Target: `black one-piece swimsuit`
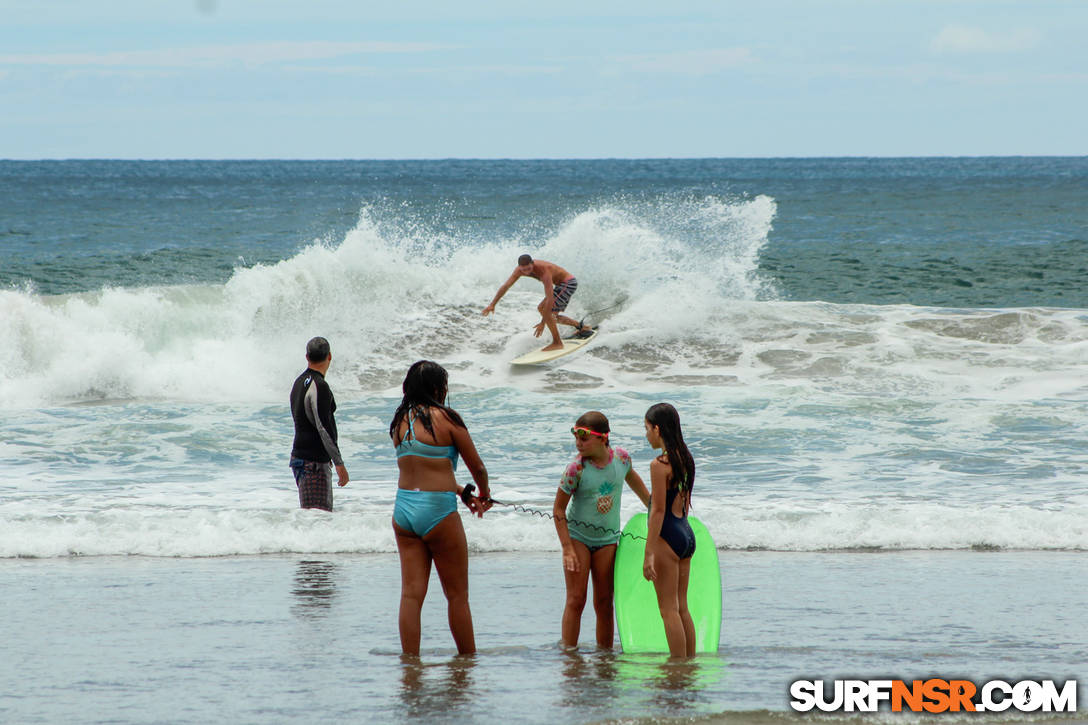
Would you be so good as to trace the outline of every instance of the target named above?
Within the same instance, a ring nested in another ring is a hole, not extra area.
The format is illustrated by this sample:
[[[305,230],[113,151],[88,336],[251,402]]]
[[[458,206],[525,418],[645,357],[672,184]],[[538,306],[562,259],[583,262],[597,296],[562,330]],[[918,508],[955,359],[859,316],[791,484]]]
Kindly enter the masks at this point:
[[[680,491],[679,487],[673,487],[666,490],[664,515],[660,535],[669,545],[681,560],[689,558],[694,554],[696,546],[695,537],[685,512],[683,517],[678,517],[673,514],[673,504]]]

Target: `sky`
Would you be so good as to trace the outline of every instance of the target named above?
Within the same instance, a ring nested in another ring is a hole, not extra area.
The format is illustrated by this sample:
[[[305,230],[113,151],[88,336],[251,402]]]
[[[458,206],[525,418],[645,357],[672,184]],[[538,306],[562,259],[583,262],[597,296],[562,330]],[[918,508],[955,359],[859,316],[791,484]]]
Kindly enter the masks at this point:
[[[1088,155],[1088,3],[1084,0],[730,0],[431,1],[387,0],[0,0],[0,158],[257,159],[577,158]]]

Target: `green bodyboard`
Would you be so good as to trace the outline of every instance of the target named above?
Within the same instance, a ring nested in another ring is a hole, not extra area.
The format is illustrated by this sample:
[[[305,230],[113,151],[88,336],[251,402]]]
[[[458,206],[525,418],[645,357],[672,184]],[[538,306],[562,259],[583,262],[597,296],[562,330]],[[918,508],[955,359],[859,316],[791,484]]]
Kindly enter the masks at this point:
[[[624,527],[616,555],[614,576],[615,610],[623,652],[644,653],[669,652],[653,583],[643,577],[643,564],[647,531],[647,514],[640,513],[633,516]],[[695,627],[697,653],[714,653],[718,652],[722,615],[722,592],[718,553],[715,544],[706,527],[696,517],[689,515],[688,520],[696,537],[696,551],[692,558],[688,592],[688,605]]]

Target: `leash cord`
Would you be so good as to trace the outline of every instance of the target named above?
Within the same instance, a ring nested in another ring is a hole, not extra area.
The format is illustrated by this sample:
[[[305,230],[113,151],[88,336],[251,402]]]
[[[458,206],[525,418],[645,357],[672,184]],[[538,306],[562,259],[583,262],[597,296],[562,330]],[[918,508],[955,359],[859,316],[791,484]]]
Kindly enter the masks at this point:
[[[598,314],[602,312],[611,310],[621,306],[623,303],[622,299],[621,301],[608,307],[586,313],[585,316],[587,317]]]
[[[561,522],[572,523],[585,527],[593,529],[603,534],[613,534],[628,537],[632,539],[646,541],[646,537],[624,532],[582,521],[565,517],[557,517],[552,513],[519,504],[504,502],[492,498],[489,499],[491,503],[510,508],[517,512],[527,513],[536,517],[557,520]]]

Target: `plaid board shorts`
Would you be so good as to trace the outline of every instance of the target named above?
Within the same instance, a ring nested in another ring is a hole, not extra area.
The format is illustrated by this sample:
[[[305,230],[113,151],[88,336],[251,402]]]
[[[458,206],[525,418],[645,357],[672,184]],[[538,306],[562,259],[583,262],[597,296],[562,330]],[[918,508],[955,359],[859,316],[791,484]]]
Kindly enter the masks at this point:
[[[578,285],[576,278],[572,277],[570,279],[553,287],[553,304],[552,311],[556,313],[563,312],[569,303],[571,297],[576,290]]]
[[[328,511],[333,511],[333,495],[331,479],[331,464],[297,459],[291,459],[290,466],[294,474],[299,497],[300,508],[316,508]]]

